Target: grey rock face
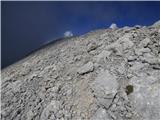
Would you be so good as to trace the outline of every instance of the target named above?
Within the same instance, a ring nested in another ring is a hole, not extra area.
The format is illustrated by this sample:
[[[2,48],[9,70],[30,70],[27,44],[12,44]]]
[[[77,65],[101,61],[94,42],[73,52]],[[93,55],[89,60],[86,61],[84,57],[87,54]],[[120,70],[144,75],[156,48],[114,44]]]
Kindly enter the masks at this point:
[[[48,45],[48,46],[32,54],[26,58],[2,70],[1,101],[1,116],[2,120],[159,120],[160,118],[160,48],[160,35],[159,33],[160,27],[157,22],[155,25],[143,27],[140,26],[98,30],[86,34],[79,37],[66,38],[58,43]]]

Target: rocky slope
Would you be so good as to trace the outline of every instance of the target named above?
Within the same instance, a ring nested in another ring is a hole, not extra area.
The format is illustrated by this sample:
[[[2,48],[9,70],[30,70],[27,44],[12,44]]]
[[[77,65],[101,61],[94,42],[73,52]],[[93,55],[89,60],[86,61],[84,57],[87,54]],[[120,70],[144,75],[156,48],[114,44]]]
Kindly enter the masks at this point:
[[[151,26],[145,27],[140,26],[119,28],[112,28],[94,31],[79,37],[69,38],[58,43],[49,45],[46,47],[32,54],[26,58],[2,70],[1,101],[2,110],[1,113],[2,120],[159,120],[160,118],[160,40],[160,24],[157,23]]]

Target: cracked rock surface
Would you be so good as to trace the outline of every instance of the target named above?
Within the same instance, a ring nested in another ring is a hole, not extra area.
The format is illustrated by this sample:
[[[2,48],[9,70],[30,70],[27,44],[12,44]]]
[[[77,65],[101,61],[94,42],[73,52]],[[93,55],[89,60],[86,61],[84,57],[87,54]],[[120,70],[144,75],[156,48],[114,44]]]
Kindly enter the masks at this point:
[[[119,28],[113,29],[112,28],[93,31],[78,37],[67,38],[58,42],[49,45],[37,51],[20,61],[2,70],[1,93],[1,116],[2,120],[160,120],[160,31],[160,24],[157,23],[147,27],[140,26]]]

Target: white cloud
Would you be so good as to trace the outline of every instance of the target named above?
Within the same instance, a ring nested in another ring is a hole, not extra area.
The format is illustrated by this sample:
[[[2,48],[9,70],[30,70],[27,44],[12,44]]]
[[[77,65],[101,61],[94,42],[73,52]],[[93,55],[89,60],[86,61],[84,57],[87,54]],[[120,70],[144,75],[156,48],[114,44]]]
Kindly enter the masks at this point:
[[[69,37],[73,36],[73,35],[72,31],[67,31],[64,33],[64,37]]]
[[[115,29],[118,28],[116,24],[114,23],[112,23],[110,27],[111,29]]]

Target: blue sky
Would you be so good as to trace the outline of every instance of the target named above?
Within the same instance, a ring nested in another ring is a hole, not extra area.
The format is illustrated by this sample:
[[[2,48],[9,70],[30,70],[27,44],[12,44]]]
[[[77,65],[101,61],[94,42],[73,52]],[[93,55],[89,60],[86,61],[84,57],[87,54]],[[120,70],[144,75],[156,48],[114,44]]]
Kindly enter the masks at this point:
[[[17,1],[11,2],[3,1],[1,5],[1,12],[2,17],[1,19],[2,27],[1,25],[2,33],[2,67],[8,66],[8,65],[13,63],[23,58],[27,54],[34,50],[34,49],[38,48],[43,44],[61,37],[63,37],[64,32],[68,31],[72,31],[74,35],[80,35],[90,31],[102,28],[108,28],[111,23],[116,23],[120,27],[127,26],[131,26],[139,24],[140,25],[150,25],[159,20],[160,20],[160,2],[133,2],[129,1],[121,2],[87,2],[57,2],[53,1],[43,2],[42,1],[36,2],[32,1],[28,2],[22,1]]]

